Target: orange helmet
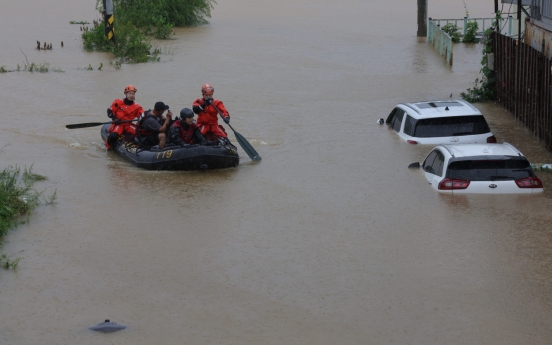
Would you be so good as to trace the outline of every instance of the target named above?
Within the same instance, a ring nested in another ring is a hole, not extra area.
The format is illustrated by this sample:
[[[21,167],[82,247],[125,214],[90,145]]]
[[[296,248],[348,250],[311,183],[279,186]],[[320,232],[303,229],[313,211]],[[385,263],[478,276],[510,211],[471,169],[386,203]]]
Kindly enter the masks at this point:
[[[203,95],[208,94],[212,95],[214,93],[214,89],[211,84],[204,84],[201,89]]]
[[[137,90],[133,85],[129,85],[125,87],[124,92],[125,94],[130,91],[137,92]]]

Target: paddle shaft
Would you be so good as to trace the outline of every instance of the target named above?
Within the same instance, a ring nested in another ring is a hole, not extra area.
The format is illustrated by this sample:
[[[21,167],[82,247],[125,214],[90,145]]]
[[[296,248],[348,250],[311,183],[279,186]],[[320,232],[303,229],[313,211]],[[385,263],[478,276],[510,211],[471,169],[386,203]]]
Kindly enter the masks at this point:
[[[74,124],[66,125],[66,128],[70,129],[85,128],[99,126],[101,125],[115,123],[112,121],[110,122],[96,122],[86,123]],[[138,121],[136,120],[122,120],[124,121],[120,121],[120,123]]]
[[[254,161],[260,161],[261,157],[255,150],[247,140],[241,134],[234,130],[232,126],[228,123],[227,124],[231,129],[233,131],[235,136],[237,140],[240,145],[250,158]],[[211,102],[211,104],[224,121],[224,117],[218,108]]]

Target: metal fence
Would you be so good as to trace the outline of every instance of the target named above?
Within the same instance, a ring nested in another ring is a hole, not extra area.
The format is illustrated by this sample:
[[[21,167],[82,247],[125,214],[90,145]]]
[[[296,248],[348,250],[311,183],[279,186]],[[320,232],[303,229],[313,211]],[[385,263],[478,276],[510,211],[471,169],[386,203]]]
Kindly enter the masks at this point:
[[[435,22],[439,26],[443,26],[452,23],[461,29],[465,36],[467,28],[467,23],[472,22],[477,22],[479,30],[482,35],[485,31],[493,25],[495,18],[473,18],[465,17],[461,19],[434,19],[430,18],[430,20]],[[499,24],[503,34],[510,36],[512,36],[513,22],[512,16],[507,17],[502,17]]]
[[[471,18],[465,17],[462,19],[436,19],[428,18],[428,34],[427,39],[442,56],[445,56],[446,61],[452,66],[453,60],[453,43],[451,37],[441,29],[441,25],[445,25],[454,23],[454,25],[462,30],[465,36],[467,28],[467,23],[472,22],[477,22],[482,31],[480,35],[492,25],[494,18]],[[512,34],[512,16],[501,19],[500,27],[502,31],[510,37]]]
[[[437,51],[444,56],[446,60],[451,66],[453,61],[453,46],[451,37],[440,28],[431,18],[428,22],[428,42],[432,44]]]
[[[513,39],[497,33],[492,33],[491,38],[493,42],[495,61],[494,65],[496,80],[497,101],[507,109],[536,136],[544,141],[547,149],[552,150],[552,61],[537,50],[530,46]]]

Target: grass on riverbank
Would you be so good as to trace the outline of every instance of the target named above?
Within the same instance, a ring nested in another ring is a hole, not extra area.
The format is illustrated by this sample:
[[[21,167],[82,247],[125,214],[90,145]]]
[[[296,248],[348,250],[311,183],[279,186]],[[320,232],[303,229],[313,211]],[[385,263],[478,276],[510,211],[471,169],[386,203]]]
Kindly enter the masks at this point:
[[[28,221],[31,211],[39,205],[50,204],[54,203],[56,199],[56,192],[47,197],[43,195],[45,193],[36,191],[33,187],[35,182],[46,180],[46,177],[32,172],[32,165],[29,169],[25,168],[22,172],[19,167],[9,167],[0,172],[0,244],[2,244],[3,237],[12,229]],[[18,258],[11,260],[6,254],[0,255],[0,266],[6,269],[15,269],[19,262]]]

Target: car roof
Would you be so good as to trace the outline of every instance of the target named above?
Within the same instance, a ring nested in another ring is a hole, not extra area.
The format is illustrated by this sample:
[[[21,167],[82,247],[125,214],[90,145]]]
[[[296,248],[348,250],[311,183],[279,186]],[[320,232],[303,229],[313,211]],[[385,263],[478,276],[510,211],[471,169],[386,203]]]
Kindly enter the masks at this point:
[[[450,155],[456,158],[464,157],[477,156],[523,156],[523,154],[516,148],[512,145],[506,142],[500,144],[454,144],[440,145],[436,147],[441,147],[448,151]]]
[[[448,100],[446,101],[429,101],[423,102],[401,103],[402,106],[411,110],[409,113],[417,119],[443,117],[463,116],[470,115],[482,115],[480,111],[468,102],[461,100]]]

